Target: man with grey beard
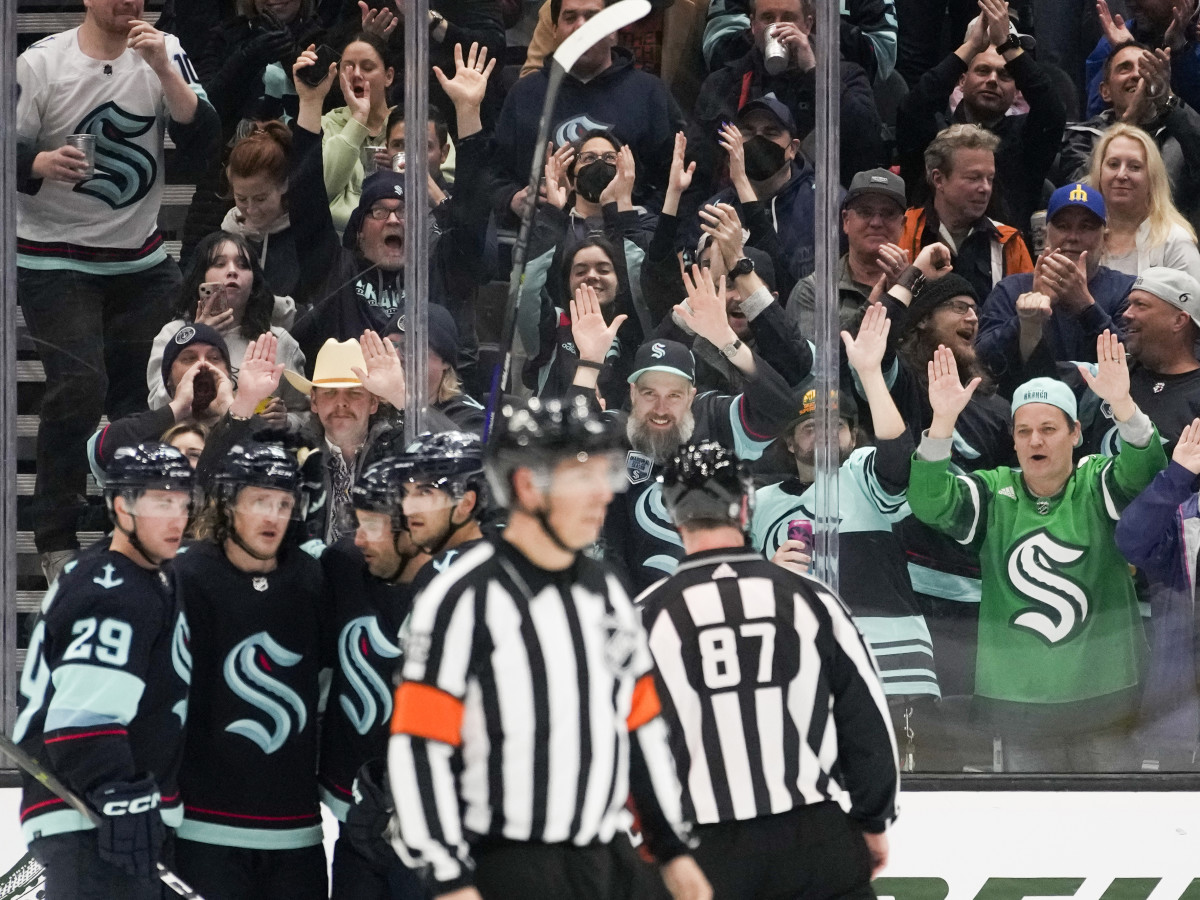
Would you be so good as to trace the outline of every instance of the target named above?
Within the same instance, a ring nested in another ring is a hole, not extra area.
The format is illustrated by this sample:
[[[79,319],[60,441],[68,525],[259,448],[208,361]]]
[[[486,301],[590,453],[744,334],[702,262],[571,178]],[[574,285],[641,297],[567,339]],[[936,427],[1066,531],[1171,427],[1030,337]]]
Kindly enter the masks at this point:
[[[672,457],[683,442],[717,441],[744,460],[757,460],[795,415],[790,386],[780,374],[737,338],[726,317],[723,283],[719,291],[708,271],[695,267],[690,277],[684,274],[689,299],[674,308],[696,335],[710,341],[746,378],[745,392],[733,396],[712,391],[697,394],[695,386],[695,360],[689,347],[675,341],[656,338],[642,345],[636,353],[630,383],[630,410],[610,415],[625,417],[624,428],[630,446],[626,460],[630,488],[610,502],[602,542],[605,559],[629,576],[632,587],[639,592],[672,572],[684,552],[679,536],[665,508],[657,478],[660,466]],[[591,361],[580,366],[574,384],[576,389],[590,392],[588,383],[598,372],[611,339],[588,340],[588,329],[603,334],[604,324],[597,307],[573,318],[573,331],[581,360]]]

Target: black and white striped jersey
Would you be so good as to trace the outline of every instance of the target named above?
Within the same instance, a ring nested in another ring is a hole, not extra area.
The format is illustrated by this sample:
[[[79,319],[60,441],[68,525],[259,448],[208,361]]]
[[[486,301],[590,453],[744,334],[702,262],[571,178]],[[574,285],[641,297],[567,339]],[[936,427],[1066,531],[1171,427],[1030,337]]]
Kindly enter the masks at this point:
[[[777,814],[802,806],[834,799],[869,831],[882,831],[894,817],[899,775],[895,739],[878,670],[846,607],[823,583],[772,564],[756,552],[735,548],[699,552],[684,558],[675,574],[639,596],[656,668],[656,679],[683,794],[684,816],[700,825]]]
[[[618,579],[597,562],[581,557],[565,572],[548,572],[534,565],[503,539],[471,547],[416,597],[405,647],[403,681],[397,690],[388,763],[399,823],[397,850],[409,866],[429,866],[438,894],[472,883],[470,844],[481,837],[580,845],[609,841],[626,818],[624,810],[631,788],[650,848],[661,860],[685,851],[678,785],[656,694],[649,651],[639,617]]]

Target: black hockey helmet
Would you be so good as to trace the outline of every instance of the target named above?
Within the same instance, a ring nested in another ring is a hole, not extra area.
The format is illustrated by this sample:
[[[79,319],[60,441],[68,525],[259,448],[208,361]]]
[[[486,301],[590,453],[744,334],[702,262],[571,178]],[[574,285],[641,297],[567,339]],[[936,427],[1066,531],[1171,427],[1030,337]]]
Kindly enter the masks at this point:
[[[351,499],[354,509],[390,515],[393,532],[404,531],[406,527],[401,507],[402,485],[405,479],[404,470],[395,459],[382,459],[368,465],[359,476],[351,490]]]
[[[291,493],[296,499],[294,517],[303,520],[307,514],[306,491],[297,460],[280,445],[247,441],[230,448],[214,478],[214,493],[218,500],[231,504],[242,487],[258,487]]]
[[[161,442],[144,442],[134,446],[121,447],[117,449],[105,472],[104,495],[108,509],[112,514],[114,497],[123,495],[133,499],[145,490],[159,490],[191,492],[193,488],[193,470],[186,457],[177,448]]]
[[[402,471],[404,480],[426,482],[450,494],[456,500],[461,498],[466,490],[475,490],[482,500],[483,480],[483,445],[479,435],[459,430],[420,435],[395,461]]]
[[[498,418],[499,426],[487,444],[484,467],[489,485],[497,501],[507,506],[511,501],[511,476],[520,467],[552,469],[558,462],[572,458],[582,461],[593,455],[611,454],[622,450],[621,438],[616,429],[603,417],[592,410],[584,396],[577,395],[570,399],[534,399],[503,405]]]
[[[754,484],[748,468],[735,454],[713,440],[681,447],[666,464],[660,478],[664,504],[676,527],[695,521],[727,522],[748,530],[754,502]]]

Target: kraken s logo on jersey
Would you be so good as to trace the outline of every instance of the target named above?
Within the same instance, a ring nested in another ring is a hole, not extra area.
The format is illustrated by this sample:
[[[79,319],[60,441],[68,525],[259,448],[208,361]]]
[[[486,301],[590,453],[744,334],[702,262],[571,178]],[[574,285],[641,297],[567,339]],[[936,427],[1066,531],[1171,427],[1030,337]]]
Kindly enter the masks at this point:
[[[338,641],[338,653],[341,670],[354,693],[357,703],[346,692],[339,695],[339,702],[348,719],[360,735],[365,735],[373,726],[386,724],[392,713],[392,695],[389,687],[369,663],[368,656],[372,650],[376,655],[389,659],[399,659],[401,649],[385,636],[374,616],[362,616],[349,621],[341,631]]]
[[[91,112],[75,127],[75,132],[96,135],[95,162],[95,176],[77,185],[74,190],[100,199],[114,209],[121,209],[137,203],[147,195],[154,183],[157,175],[157,157],[143,147],[133,143],[133,139],[145,134],[155,125],[156,117],[130,114],[111,100]]]
[[[610,124],[598,122],[584,112],[564,120],[555,127],[552,138],[556,147],[561,147],[566,144],[577,142],[586,132],[600,130],[610,130],[614,127]]]
[[[637,526],[646,536],[682,549],[682,543],[662,500],[661,484],[655,481],[636,498],[634,513]],[[678,563],[677,556],[664,553],[659,553],[648,556],[640,562],[642,566],[672,574]]]
[[[192,659],[190,652],[190,629],[185,615],[180,612],[172,638],[171,656],[173,668],[184,684],[191,685]],[[186,724],[188,702],[186,698],[179,701],[174,705],[172,711],[179,717],[181,728]]]
[[[233,721],[225,730],[243,736],[257,744],[265,753],[270,754],[279,749],[290,736],[294,716],[296,731],[302,731],[306,726],[307,712],[304,702],[294,690],[267,673],[275,666],[292,667],[302,661],[302,656],[286,649],[276,642],[266,631],[255,634],[238,643],[227,655],[223,668],[224,677],[231,691],[238,697],[264,713],[271,722],[270,730],[255,719],[246,718]]]
[[[1031,631],[1051,645],[1069,640],[1078,634],[1086,622],[1089,612],[1089,602],[1084,587],[1060,573],[1061,568],[1077,561],[1084,555],[1085,549],[1058,541],[1043,529],[1025,538],[1010,551],[1007,564],[1007,575],[1012,585],[1023,598],[1033,601],[1037,605],[1013,615],[1011,625]]]

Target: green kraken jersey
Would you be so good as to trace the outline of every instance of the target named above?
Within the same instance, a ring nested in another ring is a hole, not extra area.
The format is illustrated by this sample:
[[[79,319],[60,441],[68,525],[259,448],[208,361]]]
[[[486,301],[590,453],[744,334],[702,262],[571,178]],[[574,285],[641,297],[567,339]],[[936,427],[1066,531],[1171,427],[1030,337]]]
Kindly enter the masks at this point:
[[[1167,463],[1156,429],[1146,449],[1126,444],[1116,458],[1092,456],[1082,460],[1062,490],[1052,498],[1037,498],[1027,490],[1019,469],[1004,467],[955,476],[948,471],[949,460],[928,461],[913,457],[908,498],[914,516],[979,551],[983,583],[978,631],[976,695],[996,700],[1044,704],[1083,701],[1136,687],[1145,641],[1129,567],[1116,548],[1113,531],[1123,509]]]

